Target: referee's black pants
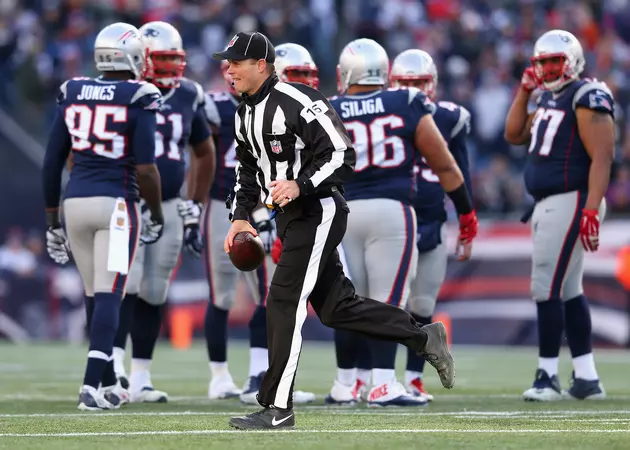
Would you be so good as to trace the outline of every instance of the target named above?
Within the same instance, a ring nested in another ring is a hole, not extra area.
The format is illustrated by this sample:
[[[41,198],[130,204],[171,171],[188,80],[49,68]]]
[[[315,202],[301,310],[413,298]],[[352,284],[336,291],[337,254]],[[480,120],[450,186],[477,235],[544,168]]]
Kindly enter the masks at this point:
[[[344,274],[337,250],[346,230],[349,209],[342,195],[335,191],[329,198],[299,197],[286,207],[284,213],[276,215],[278,235],[284,244],[281,257],[273,276],[267,300],[267,324],[269,355],[269,367],[259,390],[258,401],[264,407],[293,408],[293,386],[302,345],[301,329],[307,316],[307,300],[311,303],[322,323],[330,327],[359,332],[376,339],[394,341],[407,345],[415,349],[421,349],[426,341],[426,334],[408,313],[397,307],[356,295],[353,284]]]

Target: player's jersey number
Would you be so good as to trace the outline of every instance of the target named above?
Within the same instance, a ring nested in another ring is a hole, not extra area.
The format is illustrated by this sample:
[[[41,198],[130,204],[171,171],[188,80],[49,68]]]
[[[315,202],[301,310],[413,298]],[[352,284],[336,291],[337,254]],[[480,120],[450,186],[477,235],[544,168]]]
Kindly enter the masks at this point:
[[[125,137],[117,132],[107,130],[107,123],[109,118],[115,123],[122,123],[127,121],[127,106],[98,105],[93,108],[86,105],[71,105],[66,108],[64,119],[71,138],[71,149],[77,151],[84,151],[90,149],[97,155],[112,159],[119,159],[125,155]]]
[[[539,155],[544,156],[548,156],[551,151],[554,139],[558,131],[560,125],[565,115],[565,111],[554,109],[547,109],[539,108],[536,112],[531,127],[531,142],[528,150],[530,154],[537,149]],[[539,138],[538,140],[539,128],[542,122],[548,122],[542,138],[542,142],[539,146]]]
[[[179,147],[179,143],[182,137],[183,131],[183,122],[182,115],[178,113],[172,113],[166,116],[158,113],[156,115],[156,120],[159,130],[160,126],[165,126],[167,122],[171,124],[170,140],[168,142],[168,151],[166,151],[164,139],[164,134],[159,131],[156,132],[155,137],[155,157],[158,158],[166,153],[167,158],[178,161],[181,160],[181,153]]]
[[[406,160],[406,151],[404,142],[402,138],[398,136],[387,136],[387,128],[391,130],[404,127],[404,121],[400,116],[392,115],[375,118],[371,123],[367,124],[357,121],[344,122],[344,125],[351,136],[356,154],[355,172],[360,172],[370,167],[383,168],[392,168],[400,165]]]

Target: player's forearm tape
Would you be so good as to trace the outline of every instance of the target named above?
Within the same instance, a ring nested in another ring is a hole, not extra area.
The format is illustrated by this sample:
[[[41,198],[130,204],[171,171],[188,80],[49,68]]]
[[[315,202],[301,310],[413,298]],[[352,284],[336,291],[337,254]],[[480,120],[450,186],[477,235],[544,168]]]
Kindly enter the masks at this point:
[[[458,215],[463,215],[472,212],[473,208],[472,203],[464,182],[458,188],[450,192],[447,192],[447,194],[452,201],[457,211]]]

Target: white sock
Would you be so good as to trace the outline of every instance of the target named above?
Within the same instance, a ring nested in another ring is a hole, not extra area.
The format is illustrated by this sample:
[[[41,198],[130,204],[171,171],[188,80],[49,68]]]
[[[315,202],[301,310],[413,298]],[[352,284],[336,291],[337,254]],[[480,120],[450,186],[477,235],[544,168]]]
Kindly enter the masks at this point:
[[[124,366],[124,362],[125,350],[117,347],[113,347],[113,356],[114,370],[117,376],[126,376],[125,368]]]
[[[250,348],[250,357],[249,376],[258,376],[261,372],[265,372],[268,368],[268,349],[264,348]]]
[[[372,381],[374,386],[378,386],[386,383],[390,383],[395,380],[395,369],[372,369]]]
[[[543,370],[551,377],[558,374],[558,364],[559,358],[557,357],[553,358],[549,358],[539,357],[538,368]]]
[[[405,385],[410,385],[412,381],[418,378],[422,379],[423,374],[420,372],[414,371],[410,371],[406,370],[405,373]]]
[[[575,374],[575,378],[587,380],[599,380],[598,375],[595,366],[594,358],[592,352],[578,357],[573,358],[573,365]]]
[[[366,385],[368,386],[370,385],[371,377],[371,370],[367,369],[357,369],[356,372],[356,378],[361,381]]]
[[[356,373],[356,369],[343,369],[337,368],[337,376],[336,380],[340,383],[346,386],[354,386],[357,378]]]
[[[131,365],[130,386],[133,385],[135,389],[140,389],[146,386],[151,386],[150,371],[152,360],[148,359],[140,359],[132,358]]]
[[[228,374],[228,363],[226,362],[212,362],[212,360],[209,364],[211,375],[212,379],[213,378]]]

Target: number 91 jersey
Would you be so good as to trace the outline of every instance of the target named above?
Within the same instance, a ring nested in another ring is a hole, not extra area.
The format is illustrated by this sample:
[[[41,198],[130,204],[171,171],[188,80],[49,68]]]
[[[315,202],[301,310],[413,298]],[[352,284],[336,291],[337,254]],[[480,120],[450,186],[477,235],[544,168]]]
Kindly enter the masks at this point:
[[[578,106],[613,115],[614,101],[610,90],[604,83],[594,80],[584,79],[572,83],[559,93],[543,92],[539,98],[531,126],[531,137],[528,160],[525,170],[525,184],[529,194],[537,200],[553,195],[574,191],[586,192],[588,188],[588,178],[591,160],[580,138],[576,113]]]
[[[211,135],[204,112],[205,97],[201,85],[191,80],[182,77],[179,87],[163,91],[163,104],[161,110],[156,114],[157,128],[155,139],[155,155],[161,179],[162,200],[166,201],[178,197],[185,178],[186,164],[182,154],[189,144],[195,146],[206,140]]]
[[[377,90],[359,95],[348,95],[333,97],[330,102],[341,118],[351,138],[356,154],[356,162],[353,175],[344,187],[347,201],[364,199],[385,198],[399,201],[405,204],[411,204],[413,193],[413,175],[415,154],[414,137],[417,124],[424,115],[431,114],[435,106],[422,92],[414,88],[398,89]]]

